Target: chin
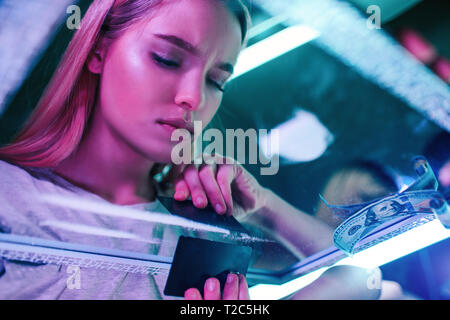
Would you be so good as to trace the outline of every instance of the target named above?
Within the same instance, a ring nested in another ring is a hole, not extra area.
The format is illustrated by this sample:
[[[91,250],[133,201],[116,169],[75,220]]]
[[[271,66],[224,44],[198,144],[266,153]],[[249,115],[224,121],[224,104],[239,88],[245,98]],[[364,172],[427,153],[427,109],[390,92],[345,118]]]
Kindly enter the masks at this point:
[[[146,157],[147,158],[153,162],[158,163],[172,163],[171,156],[172,148],[171,144],[170,146],[163,146],[156,148],[153,147],[142,152]]]

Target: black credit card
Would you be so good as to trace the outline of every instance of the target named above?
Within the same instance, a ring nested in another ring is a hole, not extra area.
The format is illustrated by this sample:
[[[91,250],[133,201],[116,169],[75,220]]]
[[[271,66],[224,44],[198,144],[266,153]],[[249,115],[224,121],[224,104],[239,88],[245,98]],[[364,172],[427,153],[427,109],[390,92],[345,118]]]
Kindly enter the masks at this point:
[[[206,207],[202,209],[194,206],[191,200],[180,201],[176,201],[175,199],[167,197],[158,197],[158,199],[166,208],[169,212],[175,215],[179,216],[198,222],[216,226],[227,229],[231,231],[239,232],[249,234],[251,233],[243,227],[234,217],[225,215],[220,215],[214,210],[210,204]]]
[[[181,236],[179,239],[172,264],[163,294],[170,296],[184,297],[184,292],[190,288],[197,288],[203,296],[205,282],[208,278],[213,277],[218,278],[221,284],[221,291],[223,289],[228,273],[232,272],[246,275],[252,252],[252,247],[233,244]]]

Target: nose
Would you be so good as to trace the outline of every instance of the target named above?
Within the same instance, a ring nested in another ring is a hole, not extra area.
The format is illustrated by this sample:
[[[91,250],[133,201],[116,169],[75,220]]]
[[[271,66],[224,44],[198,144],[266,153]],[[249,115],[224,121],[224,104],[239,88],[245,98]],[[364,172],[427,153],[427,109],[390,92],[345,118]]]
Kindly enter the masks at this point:
[[[199,74],[191,74],[190,76],[186,76],[183,80],[179,82],[178,90],[177,90],[175,98],[175,103],[190,112],[199,110],[202,106],[205,98],[204,95],[204,89],[203,76]]]

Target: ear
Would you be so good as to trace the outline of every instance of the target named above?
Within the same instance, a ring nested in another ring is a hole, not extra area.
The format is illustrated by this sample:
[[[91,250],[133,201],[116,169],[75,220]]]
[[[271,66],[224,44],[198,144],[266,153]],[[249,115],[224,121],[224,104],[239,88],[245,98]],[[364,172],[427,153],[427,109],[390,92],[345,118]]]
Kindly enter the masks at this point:
[[[88,70],[94,74],[101,74],[103,69],[103,65],[105,60],[106,54],[106,46],[104,41],[99,41],[101,42],[97,45],[95,47],[88,56],[87,63]]]

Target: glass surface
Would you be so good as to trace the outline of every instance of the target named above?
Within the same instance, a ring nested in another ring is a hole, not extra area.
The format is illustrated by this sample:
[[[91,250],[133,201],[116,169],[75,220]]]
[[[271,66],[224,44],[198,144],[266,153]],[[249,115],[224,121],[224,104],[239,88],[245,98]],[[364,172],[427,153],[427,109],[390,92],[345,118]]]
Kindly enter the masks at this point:
[[[394,39],[384,30],[376,30],[372,38],[352,39],[343,30],[353,26],[355,31],[367,32],[367,25],[356,19],[352,25],[353,11],[341,10],[350,14],[346,24],[339,25],[333,20],[312,24],[298,18],[275,27],[277,32],[300,23],[319,32],[317,36],[232,80],[228,85],[219,111],[208,128],[217,128],[226,135],[226,129],[261,130],[269,131],[277,128],[282,136],[279,146],[279,164],[275,174],[260,174],[267,164],[251,164],[248,152],[241,163],[263,185],[300,210],[335,230],[352,215],[340,215],[328,205],[354,205],[352,213],[357,213],[373,201],[403,191],[421,176],[412,159],[419,155],[426,155],[426,150],[433,138],[450,127],[448,120],[450,104],[448,85],[432,74],[427,66],[418,63],[405,51],[398,48]],[[168,272],[179,236],[183,235],[253,246],[254,252],[248,275],[250,284],[273,283],[280,284],[323,267],[332,265],[347,257],[348,253],[336,248],[332,233],[326,235],[328,246],[298,258],[267,232],[246,225],[248,232],[232,230],[220,223],[196,221],[169,213],[160,202],[130,206],[115,206],[95,195],[80,189],[44,170],[31,173],[40,179],[56,179],[61,186],[58,196],[42,196],[42,210],[23,214],[31,219],[15,232],[0,234],[0,252],[4,258],[40,263],[77,264],[98,268],[110,268],[132,272],[151,273]],[[434,212],[422,212],[416,215],[404,215],[381,223],[356,244],[354,253],[360,252],[414,228],[438,221]],[[31,73],[30,79],[15,98],[11,100],[10,110],[2,116],[2,142],[6,141],[30,107],[24,104],[22,109],[13,109],[26,99],[28,103],[37,99],[23,94],[36,81],[42,86],[35,73]],[[416,190],[433,190],[443,195],[448,191],[441,181],[440,186],[425,184]],[[330,34],[341,28],[340,41]],[[438,182],[440,172],[429,162]],[[266,8],[273,16],[278,9],[274,6]],[[70,190],[76,190],[83,198],[73,197]],[[379,66],[364,65],[365,59]],[[377,50],[369,56],[363,56],[373,48]],[[41,227],[40,231],[33,230],[32,224]],[[414,72],[407,71],[410,65],[415,67]],[[429,206],[433,195],[427,196]],[[356,48],[360,50],[360,56],[355,55]],[[69,223],[63,217],[71,217]]]

